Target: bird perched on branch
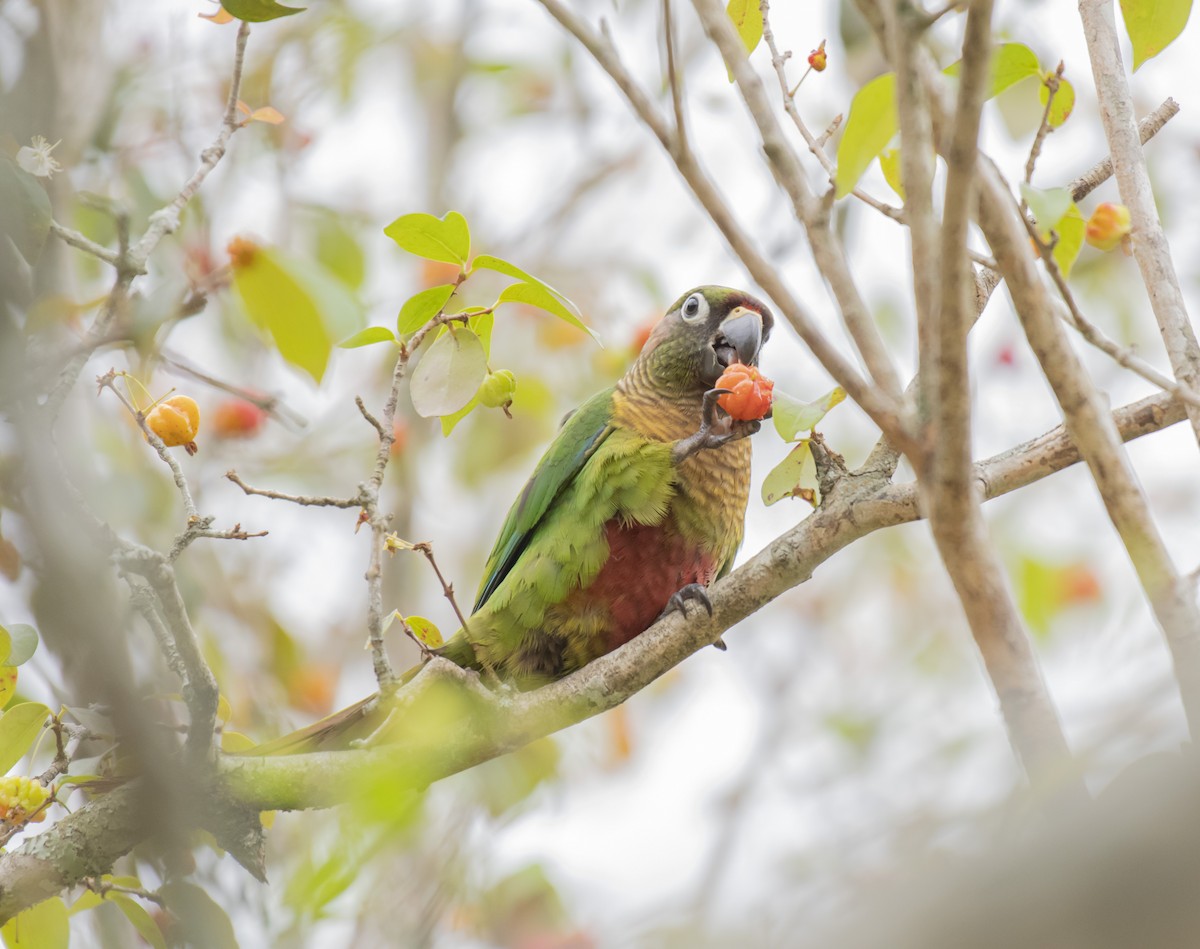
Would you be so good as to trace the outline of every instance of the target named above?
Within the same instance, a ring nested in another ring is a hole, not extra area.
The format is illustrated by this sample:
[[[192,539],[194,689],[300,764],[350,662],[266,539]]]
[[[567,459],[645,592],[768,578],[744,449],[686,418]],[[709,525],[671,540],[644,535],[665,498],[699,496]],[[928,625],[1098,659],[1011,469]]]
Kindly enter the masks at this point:
[[[755,365],[774,322],[770,310],[753,296],[728,288],[707,285],[688,292],[658,321],[637,359],[616,385],[594,396],[568,417],[509,513],[489,557],[471,617],[436,653],[463,667],[483,671],[526,689],[565,676],[637,636],[668,610],[685,608],[690,598],[712,612],[704,587],[729,570],[742,539],[750,480],[750,444],[744,438],[760,428],[757,420],[736,421],[718,407],[717,379],[733,364]],[[362,734],[377,704],[373,696],[314,725],[254,749],[259,753],[293,752],[342,745],[350,732]]]

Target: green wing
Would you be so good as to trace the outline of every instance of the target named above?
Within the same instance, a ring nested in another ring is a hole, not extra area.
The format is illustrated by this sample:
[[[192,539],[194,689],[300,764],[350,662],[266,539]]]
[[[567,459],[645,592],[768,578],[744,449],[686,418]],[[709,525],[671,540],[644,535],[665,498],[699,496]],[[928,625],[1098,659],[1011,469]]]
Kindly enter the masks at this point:
[[[472,612],[480,610],[505,578],[527,546],[536,527],[556,499],[577,475],[596,448],[611,432],[613,388],[596,394],[569,416],[511,509],[485,566],[484,575]]]

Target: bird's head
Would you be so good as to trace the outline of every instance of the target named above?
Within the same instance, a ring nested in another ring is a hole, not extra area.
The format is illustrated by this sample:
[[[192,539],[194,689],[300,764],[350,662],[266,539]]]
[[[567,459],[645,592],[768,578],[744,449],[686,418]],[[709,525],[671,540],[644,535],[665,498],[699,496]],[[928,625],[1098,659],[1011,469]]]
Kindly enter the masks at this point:
[[[639,360],[655,382],[677,392],[702,391],[712,388],[727,366],[737,362],[757,366],[760,351],[770,334],[774,321],[771,311],[765,304],[745,292],[721,286],[704,286],[689,291],[676,302],[656,325],[641,352]]]

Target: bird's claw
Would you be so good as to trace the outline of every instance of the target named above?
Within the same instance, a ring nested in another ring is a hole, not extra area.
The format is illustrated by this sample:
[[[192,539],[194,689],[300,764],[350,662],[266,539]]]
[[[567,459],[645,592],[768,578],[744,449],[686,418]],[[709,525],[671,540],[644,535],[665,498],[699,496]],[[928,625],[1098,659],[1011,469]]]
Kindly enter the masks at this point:
[[[672,595],[667,605],[660,615],[660,619],[678,610],[686,619],[687,613],[686,605],[689,600],[698,602],[707,612],[711,618],[713,614],[713,607],[705,587],[698,583],[689,583]]]
[[[701,425],[697,432],[676,442],[673,451],[673,460],[677,464],[701,450],[718,448],[731,441],[756,433],[761,427],[761,421],[757,420],[742,421],[733,419],[723,413],[721,418],[717,417],[718,399],[733,390],[719,388],[707,390],[702,399]]]

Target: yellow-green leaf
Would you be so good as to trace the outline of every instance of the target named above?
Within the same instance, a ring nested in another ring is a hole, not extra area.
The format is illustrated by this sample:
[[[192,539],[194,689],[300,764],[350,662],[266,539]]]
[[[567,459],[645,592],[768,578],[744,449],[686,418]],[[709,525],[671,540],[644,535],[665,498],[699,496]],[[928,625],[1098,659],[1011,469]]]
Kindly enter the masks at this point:
[[[844,400],[847,395],[840,385],[812,402],[803,402],[776,388],[773,394],[772,419],[777,432],[785,441],[795,441],[800,433],[811,431],[831,409]]]
[[[1068,276],[1080,252],[1086,236],[1086,222],[1076,205],[1072,203],[1068,211],[1060,220],[1055,228],[1058,238],[1052,256],[1064,277]]]
[[[870,81],[859,90],[852,101],[845,128],[837,153],[837,198],[844,197],[852,192],[869,165],[891,140],[897,129],[894,74],[887,73]],[[1042,72],[1036,56],[1025,44],[1007,43],[997,47],[991,60],[989,98],[994,97],[1016,83]],[[957,61],[942,72],[949,77],[957,77],[962,65]]]
[[[222,0],[221,6],[233,16],[247,22],[262,22],[303,12],[306,8],[285,7],[272,0]]]
[[[837,149],[837,197],[841,198],[851,193],[871,162],[889,142],[896,131],[895,74],[887,73],[868,82],[855,94],[850,107],[845,129]]]
[[[761,40],[763,33],[763,20],[759,0],[730,0],[727,9],[727,13],[736,29],[748,53],[753,52]]]
[[[455,289],[455,285],[447,284],[429,288],[415,294],[403,304],[397,318],[397,332],[403,337],[415,332],[423,326],[445,306]]]
[[[1056,128],[1062,125],[1069,117],[1073,110],[1075,103],[1075,92],[1070,82],[1060,77],[1048,118],[1048,123],[1051,128]],[[1039,87],[1039,100],[1044,109],[1049,97],[1049,90],[1044,81]]]
[[[233,284],[246,311],[253,321],[268,330],[285,360],[307,372],[317,383],[321,381],[334,343],[349,336],[361,327],[362,311],[346,286],[326,273],[314,262],[297,260],[274,248],[257,247],[234,262]]]
[[[50,714],[49,708],[39,703],[29,702],[13,706],[0,716],[0,774],[7,773],[30,749],[40,734],[44,725]]]
[[[12,698],[16,692],[16,686],[18,678],[18,669],[14,667],[4,666],[0,668],[0,708],[3,708]]]
[[[417,640],[429,649],[436,649],[444,645],[444,639],[436,624],[424,617],[414,615],[406,618],[404,622]]]
[[[898,196],[904,201],[905,193],[903,186],[901,171],[900,153],[899,148],[890,148],[880,153],[879,158],[881,170],[887,183]]]
[[[147,910],[133,898],[123,893],[112,893],[108,897],[109,901],[117,905],[145,942],[156,949],[167,949],[166,941],[161,929]]]
[[[517,279],[547,292],[552,298],[556,298],[563,308],[573,316],[569,318],[558,311],[531,300],[522,300],[532,305],[547,309],[586,331],[599,343],[599,336],[582,323],[580,309],[563,293],[551,285],[506,260],[489,255],[480,255],[472,263],[473,269],[488,269]],[[526,291],[513,290],[513,294],[520,294]],[[508,298],[516,300],[516,296]]]
[[[339,348],[351,349],[382,342],[396,342],[395,336],[388,328],[374,326],[363,329],[337,344]]]
[[[7,922],[0,931],[8,949],[68,949],[70,930],[68,909],[62,899],[55,896],[19,913]]]
[[[426,417],[442,416],[457,412],[470,402],[486,373],[487,360],[480,338],[466,327],[457,327],[438,338],[420,360],[411,378],[410,393],[413,405],[419,415]]]
[[[477,395],[473,395],[466,405],[457,411],[440,417],[440,420],[443,437],[448,436],[460,422],[476,408],[479,404]]]
[[[1121,0],[1122,17],[1133,48],[1133,67],[1135,71],[1145,62],[1162,52],[1182,31],[1188,20],[1191,7],[1191,0]]]
[[[470,235],[466,219],[456,211],[449,211],[442,219],[422,212],[402,215],[385,228],[385,234],[391,238],[403,249],[415,255],[428,259],[461,265],[465,265],[470,253]]]
[[[801,497],[815,506],[817,502],[817,492],[815,463],[812,458],[809,440],[805,438],[793,448],[781,463],[769,472],[763,483],[761,494],[764,505],[769,506],[787,497]]]

